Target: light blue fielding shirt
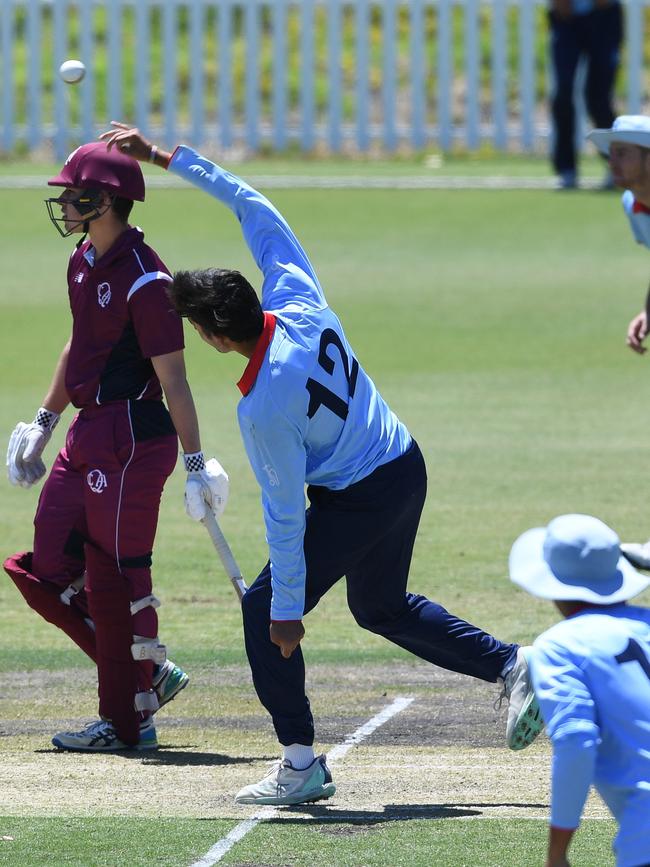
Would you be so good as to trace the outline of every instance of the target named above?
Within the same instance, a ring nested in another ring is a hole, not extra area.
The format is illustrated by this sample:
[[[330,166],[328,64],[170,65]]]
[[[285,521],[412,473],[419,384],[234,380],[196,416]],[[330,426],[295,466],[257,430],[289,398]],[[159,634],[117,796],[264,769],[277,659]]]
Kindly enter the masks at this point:
[[[276,317],[275,331],[251,389],[238,404],[238,419],[245,448],[261,490],[267,541],[269,545],[273,592],[270,618],[277,620],[300,619],[304,613],[305,563],[303,548],[305,525],[305,483],[340,490],[370,475],[378,467],[402,455],[412,442],[409,432],[388,407],[354,355],[336,315],[330,309],[309,260],[284,218],[260,192],[189,148],[181,146],[175,151],[169,169],[228,205],[240,222],[245,240],[263,276],[262,308]]]
[[[618,867],[637,867],[650,862],[650,609],[621,604],[603,609],[591,607],[553,626],[535,641],[531,661],[532,678],[548,733],[554,748],[552,775],[551,824],[561,828],[574,828],[578,826],[590,785],[594,785],[620,825],[615,845]]]

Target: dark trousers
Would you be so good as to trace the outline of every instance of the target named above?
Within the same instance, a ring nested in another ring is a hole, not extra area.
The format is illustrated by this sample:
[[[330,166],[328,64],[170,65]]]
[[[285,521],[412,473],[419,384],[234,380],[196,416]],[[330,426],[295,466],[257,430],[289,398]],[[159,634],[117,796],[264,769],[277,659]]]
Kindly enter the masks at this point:
[[[414,443],[403,456],[375,470],[370,476],[340,492],[312,486],[308,490],[309,504],[304,543],[306,566],[305,614],[314,608],[320,599],[341,577],[346,576],[348,605],[358,624],[437,666],[494,682],[505,668],[513,664],[518,645],[505,644],[480,629],[450,614],[441,606],[420,595],[406,592],[411,556],[426,493],[426,469],[418,445]],[[242,604],[246,649],[258,698],[272,717],[280,744],[313,744],[314,735],[313,719],[305,689],[305,668],[300,646],[287,661],[270,639],[271,571],[268,563],[245,595]]]
[[[587,61],[587,72],[585,86],[585,98],[587,110],[596,128],[610,128],[614,120],[613,95],[615,80],[619,64],[619,54],[623,36],[623,15],[621,5],[617,3],[584,15],[578,15],[562,20],[553,13],[549,14],[551,37],[551,56],[555,77],[555,89],[551,104],[554,132],[552,159],[556,173],[576,170],[574,82],[578,64],[583,57]]]

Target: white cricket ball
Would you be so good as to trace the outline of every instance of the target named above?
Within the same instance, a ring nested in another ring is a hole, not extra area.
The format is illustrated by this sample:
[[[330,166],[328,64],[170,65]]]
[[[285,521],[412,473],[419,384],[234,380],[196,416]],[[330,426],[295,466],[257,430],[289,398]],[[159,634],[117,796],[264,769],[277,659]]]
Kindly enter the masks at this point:
[[[86,66],[79,60],[75,59],[71,59],[63,62],[59,68],[59,74],[63,81],[69,84],[75,84],[81,81],[85,75],[86,71]]]

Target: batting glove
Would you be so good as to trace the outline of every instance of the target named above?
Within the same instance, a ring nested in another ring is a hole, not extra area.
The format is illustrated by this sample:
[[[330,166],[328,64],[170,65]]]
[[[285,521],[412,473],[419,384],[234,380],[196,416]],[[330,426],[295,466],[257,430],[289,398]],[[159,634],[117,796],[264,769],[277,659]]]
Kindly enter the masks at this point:
[[[211,509],[218,521],[225,510],[229,492],[229,477],[219,462],[214,457],[206,463],[202,452],[183,454],[185,468],[188,473],[185,489],[185,509],[188,516],[195,521],[200,521],[205,515],[206,506]]]
[[[41,455],[50,438],[51,434],[59,419],[59,414],[41,407],[37,412],[34,422],[30,424],[20,422],[11,434],[7,452],[7,471],[9,480],[12,484],[28,488],[43,477],[47,471]]]

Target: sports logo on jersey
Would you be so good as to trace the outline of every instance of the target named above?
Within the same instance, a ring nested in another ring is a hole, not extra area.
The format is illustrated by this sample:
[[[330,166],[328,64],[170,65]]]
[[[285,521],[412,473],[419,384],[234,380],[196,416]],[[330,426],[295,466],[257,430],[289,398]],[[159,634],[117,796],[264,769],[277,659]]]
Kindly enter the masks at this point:
[[[103,493],[107,486],[107,482],[105,474],[100,469],[94,469],[89,472],[87,476],[87,482],[92,492],[99,494]]]
[[[104,282],[98,285],[97,290],[98,302],[101,308],[105,308],[109,303],[111,299],[111,292],[110,283]]]
[[[74,278],[74,282],[79,284],[83,282],[84,278],[84,274],[83,272],[79,272]]]
[[[269,464],[265,464],[263,468],[266,473],[271,487],[279,487],[280,483],[278,475],[275,469]]]

